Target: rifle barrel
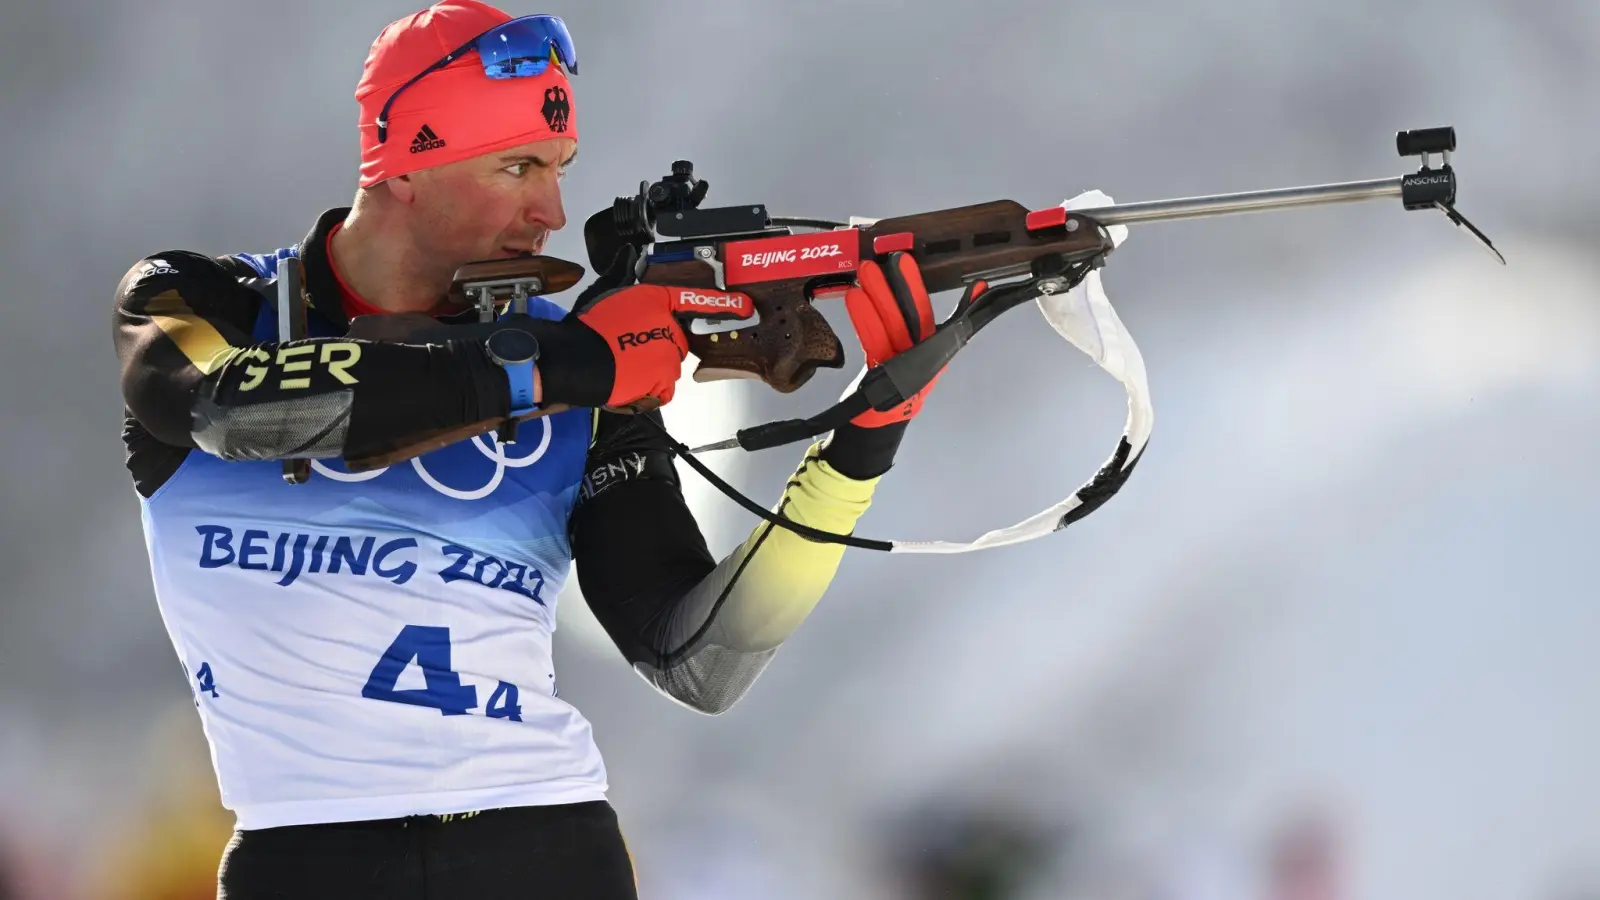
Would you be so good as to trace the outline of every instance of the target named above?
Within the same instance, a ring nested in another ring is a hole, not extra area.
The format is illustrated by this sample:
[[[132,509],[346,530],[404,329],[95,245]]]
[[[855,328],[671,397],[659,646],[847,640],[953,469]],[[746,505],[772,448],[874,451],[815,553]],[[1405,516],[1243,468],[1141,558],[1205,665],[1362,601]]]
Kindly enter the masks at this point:
[[[1224,215],[1402,196],[1402,177],[1381,179],[1141,202],[1079,210],[1103,225],[1115,225]]]

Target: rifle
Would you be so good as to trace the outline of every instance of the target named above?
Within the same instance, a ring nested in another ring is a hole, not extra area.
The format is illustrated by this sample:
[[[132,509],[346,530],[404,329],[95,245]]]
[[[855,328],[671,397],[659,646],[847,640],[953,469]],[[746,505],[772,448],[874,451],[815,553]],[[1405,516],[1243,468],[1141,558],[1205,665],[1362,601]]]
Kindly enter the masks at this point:
[[[700,362],[693,375],[698,382],[751,376],[786,394],[805,384],[819,368],[843,365],[842,345],[812,301],[850,288],[859,262],[902,250],[915,257],[929,293],[1016,276],[1024,279],[989,291],[970,309],[957,309],[932,338],[865,374],[856,398],[810,419],[775,422],[740,430],[734,438],[694,449],[763,449],[821,435],[869,407],[881,411],[892,409],[924,387],[977,332],[1002,313],[1023,302],[1069,290],[1102,265],[1115,246],[1107,231],[1113,226],[1398,197],[1406,210],[1437,209],[1473,236],[1504,265],[1504,259],[1485,236],[1454,209],[1458,182],[1449,157],[1457,145],[1452,126],[1397,132],[1395,145],[1400,156],[1423,159],[1417,172],[1393,178],[1143,202],[1070,212],[1060,205],[1031,210],[1012,199],[882,219],[851,218],[848,222],[769,216],[763,204],[699,209],[709,185],[694,178],[691,161],[675,161],[670,175],[590,219],[584,231],[592,263],[600,269],[624,241],[644,250],[640,282],[736,291],[749,295],[758,314],[754,321],[692,322],[688,346]],[[796,234],[794,227],[819,229]]]
[[[1101,505],[1120,488],[1142,453],[1150,422],[1141,358],[1127,337],[1135,369],[1118,375],[1130,392],[1130,426],[1108,464],[1070,498],[1025,522],[967,544],[877,541],[811,532],[752,503],[695,459],[693,454],[722,449],[762,450],[822,435],[868,409],[891,410],[926,386],[975,335],[999,315],[1029,300],[1057,303],[1056,328],[1075,342],[1060,299],[1098,271],[1119,242],[1112,233],[1132,224],[1269,211],[1398,197],[1406,211],[1436,209],[1505,264],[1490,240],[1456,210],[1455,130],[1448,126],[1396,132],[1396,150],[1402,158],[1421,157],[1417,172],[1390,178],[1180,198],[1070,210],[1063,205],[1031,209],[1009,199],[880,219],[853,217],[846,221],[770,215],[764,203],[700,208],[709,188],[687,159],[672,163],[670,174],[590,217],[585,226],[586,249],[595,268],[604,272],[630,252],[638,257],[631,276],[638,282],[743,293],[751,299],[756,315],[747,320],[690,321],[688,347],[698,359],[695,381],[754,378],[782,393],[795,392],[821,368],[843,367],[843,345],[813,302],[848,291],[862,262],[902,251],[915,258],[930,294],[982,280],[992,285],[973,302],[955,309],[932,337],[867,372],[846,397],[816,416],[770,422],[740,430],[730,439],[690,449],[667,436],[679,456],[748,510],[814,538],[881,550],[952,552],[1025,540],[1066,526]],[[512,296],[511,314],[526,313],[514,298],[566,290],[582,278],[583,267],[552,256],[467,264],[456,272],[451,294],[477,305],[479,323],[446,326],[426,316],[363,317],[388,321],[352,323],[352,336],[423,342],[488,334],[503,299]],[[484,421],[438,436],[426,449],[505,427],[508,423]],[[353,472],[418,456],[416,445],[377,458],[346,461]],[[1101,294],[1099,307],[1077,313],[1102,317],[1110,310]],[[1120,326],[1113,313],[1096,327]]]

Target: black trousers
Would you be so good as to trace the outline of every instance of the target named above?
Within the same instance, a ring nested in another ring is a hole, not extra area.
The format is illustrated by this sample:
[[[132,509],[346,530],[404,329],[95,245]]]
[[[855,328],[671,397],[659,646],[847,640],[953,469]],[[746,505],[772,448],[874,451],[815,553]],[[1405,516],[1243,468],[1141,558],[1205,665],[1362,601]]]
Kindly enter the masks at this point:
[[[225,850],[219,872],[219,900],[369,900],[502,900],[530,898],[541,900],[638,900],[634,872],[614,809],[605,801],[555,806],[511,808],[448,816],[421,816],[364,822],[294,826],[237,832]]]

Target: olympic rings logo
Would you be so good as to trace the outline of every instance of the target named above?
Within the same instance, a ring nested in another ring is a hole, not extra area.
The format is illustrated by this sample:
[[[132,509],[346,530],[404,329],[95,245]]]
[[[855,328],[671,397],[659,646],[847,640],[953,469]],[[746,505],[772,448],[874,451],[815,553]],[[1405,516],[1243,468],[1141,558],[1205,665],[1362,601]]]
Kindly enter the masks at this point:
[[[532,465],[540,459],[548,449],[552,438],[551,417],[540,417],[542,436],[537,448],[526,458],[510,458],[505,453],[505,446],[494,437],[476,436],[470,441],[483,456],[495,463],[494,473],[482,487],[469,490],[454,488],[441,482],[426,469],[420,456],[411,459],[410,464],[423,482],[440,494],[459,500],[476,500],[489,496],[501,483],[508,468],[522,468]],[[389,467],[358,473],[340,471],[330,468],[318,460],[311,460],[313,470],[332,480],[348,483],[364,482],[379,477],[388,471]]]

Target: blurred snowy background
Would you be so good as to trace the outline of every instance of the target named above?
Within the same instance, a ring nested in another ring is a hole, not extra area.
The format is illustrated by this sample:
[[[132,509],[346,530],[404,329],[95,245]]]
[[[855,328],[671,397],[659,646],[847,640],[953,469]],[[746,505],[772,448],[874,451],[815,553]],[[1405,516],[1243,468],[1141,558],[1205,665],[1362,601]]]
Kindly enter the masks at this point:
[[[1104,900],[1590,900],[1600,896],[1600,558],[1592,557],[1600,508],[1600,182],[1591,175],[1600,138],[1600,5],[1586,0],[1143,3],[782,0],[597,1],[506,10],[564,15],[583,59],[574,87],[584,151],[565,188],[570,225],[548,252],[583,261],[582,219],[686,157],[711,184],[710,205],[764,201],[777,215],[886,216],[1005,197],[1036,208],[1093,188],[1124,201],[1402,175],[1416,166],[1394,156],[1394,131],[1450,123],[1459,133],[1460,207],[1510,259],[1503,269],[1436,214],[1403,213],[1397,201],[1137,227],[1105,271],[1106,288],[1145,354],[1157,412],[1150,451],[1121,495],[1069,531],[1023,546],[952,558],[849,554],[826,601],[739,708],[710,720],[662,701],[627,669],[571,592],[564,599],[558,657],[564,694],[594,721],[647,898],[1100,898]],[[117,279],[138,256],[180,246],[217,254],[285,247],[355,191],[354,87],[368,44],[384,24],[419,7],[389,0],[57,2],[8,5],[0,33],[0,335],[0,567],[0,898],[207,897],[227,829],[185,683],[157,614],[123,453],[108,304]],[[1122,390],[1024,308],[985,331],[946,374],[860,529],[865,536],[965,539],[1022,517],[1074,488],[1105,459],[1125,415]],[[668,421],[690,443],[760,419],[822,408],[853,375],[860,354],[790,398],[743,383],[684,387]],[[796,458],[784,450],[714,461],[739,487],[770,503]],[[715,551],[725,552],[753,520],[685,473]]]

